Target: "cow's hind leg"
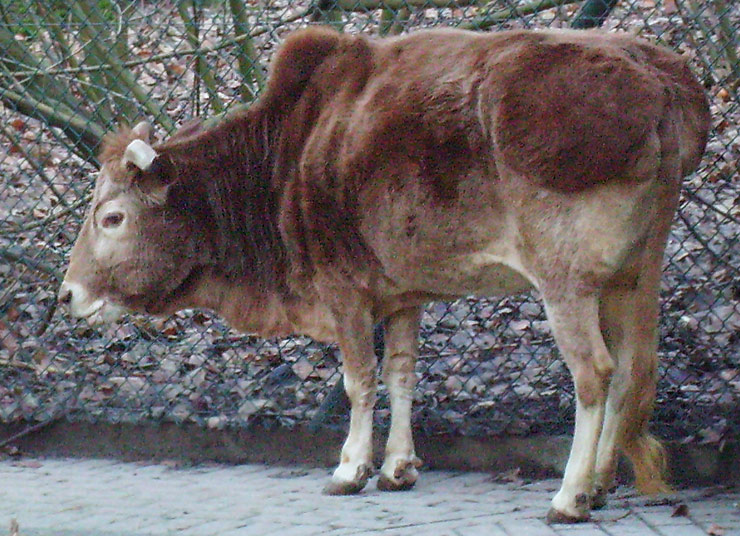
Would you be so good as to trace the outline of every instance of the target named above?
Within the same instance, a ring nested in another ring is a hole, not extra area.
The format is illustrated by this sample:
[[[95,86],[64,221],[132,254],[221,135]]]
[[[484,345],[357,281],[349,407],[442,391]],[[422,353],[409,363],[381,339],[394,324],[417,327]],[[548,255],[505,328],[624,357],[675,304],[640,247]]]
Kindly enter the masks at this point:
[[[576,412],[574,437],[561,488],[552,500],[552,507],[547,517],[550,522],[576,522],[588,520],[590,514],[594,471],[598,443],[602,428],[608,387],[614,364],[604,342],[599,325],[598,295],[575,296],[549,296],[545,291],[543,294],[547,315],[560,350],[573,376],[576,394]]]
[[[372,317],[369,310],[358,308],[337,315],[337,329],[340,348],[342,352],[345,390],[351,403],[350,429],[342,449],[340,464],[334,472],[331,480],[324,489],[324,493],[331,495],[343,495],[357,493],[363,489],[372,474],[372,439],[373,413],[376,396],[376,360],[372,339]]]
[[[415,365],[418,354],[418,346],[419,308],[410,308],[397,313],[386,320],[385,337],[385,355],[383,365],[382,378],[388,390],[391,404],[391,425],[385,451],[385,457],[377,484],[379,489],[386,491],[407,490],[414,486],[418,478],[418,468],[422,462],[416,457],[411,428],[411,413],[414,389],[416,384]]]
[[[644,272],[638,278],[618,280],[603,290],[601,302],[601,319],[602,329],[607,345],[617,362],[617,367],[610,386],[603,429],[598,449],[594,487],[594,507],[604,506],[607,493],[614,483],[619,449],[624,451],[632,463],[636,479],[636,488],[643,493],[665,492],[671,490],[666,482],[666,464],[664,451],[660,443],[648,433],[647,429],[655,396],[658,360],[657,355],[659,300],[660,257],[647,264]]]

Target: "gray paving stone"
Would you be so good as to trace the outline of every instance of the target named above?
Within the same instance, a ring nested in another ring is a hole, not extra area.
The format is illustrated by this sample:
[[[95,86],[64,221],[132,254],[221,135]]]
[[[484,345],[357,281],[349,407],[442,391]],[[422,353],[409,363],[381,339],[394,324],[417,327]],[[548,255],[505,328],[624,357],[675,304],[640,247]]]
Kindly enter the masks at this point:
[[[501,527],[508,536],[556,536],[557,534],[553,528],[542,521],[538,519],[508,519],[498,522]]]
[[[458,536],[508,536],[501,526],[489,523],[477,525],[473,524],[466,527],[457,529],[456,534]],[[529,533],[520,533],[524,535]]]
[[[373,480],[362,495],[351,497],[325,497],[320,492],[330,475],[328,470],[261,466],[208,466],[176,468],[167,465],[126,463],[104,460],[44,460],[0,461],[0,534],[4,534],[12,518],[19,520],[20,536],[235,536],[264,535],[297,536],[324,535],[333,536],[408,535],[427,534],[457,536],[479,535],[502,536],[698,536],[714,523],[724,529],[725,536],[740,535],[740,494],[736,491],[685,490],[671,499],[687,504],[689,517],[671,517],[675,505],[652,506],[627,492],[619,493],[608,509],[593,514],[596,522],[573,526],[548,526],[543,522],[551,497],[560,484],[555,479],[523,485],[495,483],[487,474],[424,471],[417,489],[404,493],[379,493]]]

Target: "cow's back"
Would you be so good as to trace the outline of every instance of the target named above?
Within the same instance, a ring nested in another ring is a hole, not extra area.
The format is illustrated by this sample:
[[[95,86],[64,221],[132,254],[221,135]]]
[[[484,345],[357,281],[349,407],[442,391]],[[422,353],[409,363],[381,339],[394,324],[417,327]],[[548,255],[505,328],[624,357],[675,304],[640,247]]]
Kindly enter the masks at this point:
[[[431,162],[423,146],[437,146],[440,167],[453,156],[469,150],[482,157],[485,150],[501,164],[542,186],[562,191],[576,191],[612,181],[641,181],[640,159],[661,140],[652,139],[662,120],[674,121],[681,141],[682,175],[694,170],[703,151],[709,117],[704,92],[679,54],[628,35],[589,31],[520,31],[483,34],[452,30],[437,30],[417,33],[390,40],[369,41],[374,68],[362,91],[352,103],[351,119],[340,155],[341,163],[349,174],[364,175],[384,160],[393,160],[397,151],[416,153],[416,160]],[[453,191],[448,181],[432,181],[443,193]]]
[[[503,54],[493,54],[482,106],[489,115],[484,118],[495,142],[496,159],[505,166],[537,184],[560,191],[578,191],[597,185],[617,181],[643,181],[653,176],[650,161],[675,143],[663,122],[671,122],[682,140],[684,163],[679,174],[686,174],[695,168],[703,152],[708,115],[704,93],[680,55],[625,34],[609,34],[599,31],[548,31],[518,35],[526,37],[524,43]]]
[[[513,206],[527,202],[525,197],[515,199],[510,193],[518,191],[566,196],[586,193],[606,185],[637,185],[654,180],[663,172],[677,190],[680,176],[695,168],[704,146],[708,116],[704,94],[679,55],[625,35],[564,31],[479,33],[435,29],[387,40],[345,36],[324,65],[361,65],[343,86],[333,70],[319,67],[309,83],[312,92],[321,91],[323,107],[316,114],[300,158],[298,186],[292,188],[292,208],[283,220],[304,260],[315,265],[338,261],[352,269],[373,270],[374,260],[400,277],[421,266],[439,272],[435,259],[443,259],[454,273],[458,254],[486,264],[502,258],[508,266],[522,267],[512,246],[519,239]],[[660,169],[671,151],[681,157],[682,165]],[[351,54],[352,61],[341,63],[342,54]],[[464,279],[454,293],[470,286]]]

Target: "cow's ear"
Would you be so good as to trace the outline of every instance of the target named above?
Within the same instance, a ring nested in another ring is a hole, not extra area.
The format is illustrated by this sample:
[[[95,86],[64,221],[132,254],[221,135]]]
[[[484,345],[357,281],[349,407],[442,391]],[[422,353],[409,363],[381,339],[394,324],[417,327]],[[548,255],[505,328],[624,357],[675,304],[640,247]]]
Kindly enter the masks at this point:
[[[152,202],[159,204],[164,204],[167,199],[168,191],[177,178],[174,166],[171,159],[168,155],[158,155],[152,162],[148,170],[137,173],[134,183],[145,196]]]
[[[133,183],[149,200],[162,205],[167,199],[167,191],[176,178],[175,171],[169,156],[159,154],[147,143],[140,139],[134,139],[127,147],[124,153],[122,165],[133,173]]]

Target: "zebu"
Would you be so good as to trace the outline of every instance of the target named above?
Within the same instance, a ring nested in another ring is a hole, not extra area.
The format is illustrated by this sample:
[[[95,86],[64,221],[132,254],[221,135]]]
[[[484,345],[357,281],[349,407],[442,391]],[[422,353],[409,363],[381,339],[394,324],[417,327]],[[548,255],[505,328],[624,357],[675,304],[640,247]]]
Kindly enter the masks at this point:
[[[561,488],[552,500],[551,521],[584,521],[612,487],[618,451],[631,460],[641,492],[664,490],[664,451],[647,430],[656,383],[658,295],[662,256],[683,178],[698,166],[706,141],[710,114],[703,91],[680,56],[628,35],[569,31],[520,31],[480,34],[451,30],[424,31],[393,39],[370,39],[313,27],[290,36],[272,61],[270,80],[259,101],[208,130],[192,127],[153,147],[145,124],[119,131],[106,140],[91,208],[74,247],[60,295],[75,316],[94,322],[113,321],[126,310],[165,315],[186,307],[215,310],[239,330],[270,336],[304,333],[323,341],[338,341],[342,352],[346,390],[352,404],[350,430],[326,493],[359,493],[372,474],[372,413],[376,395],[373,324],[386,320],[386,348],[382,372],[391,400],[392,422],[377,487],[386,490],[408,489],[419,478],[410,422],[420,308],[427,301],[539,289],[559,349],[573,376],[577,395],[575,437]]]

